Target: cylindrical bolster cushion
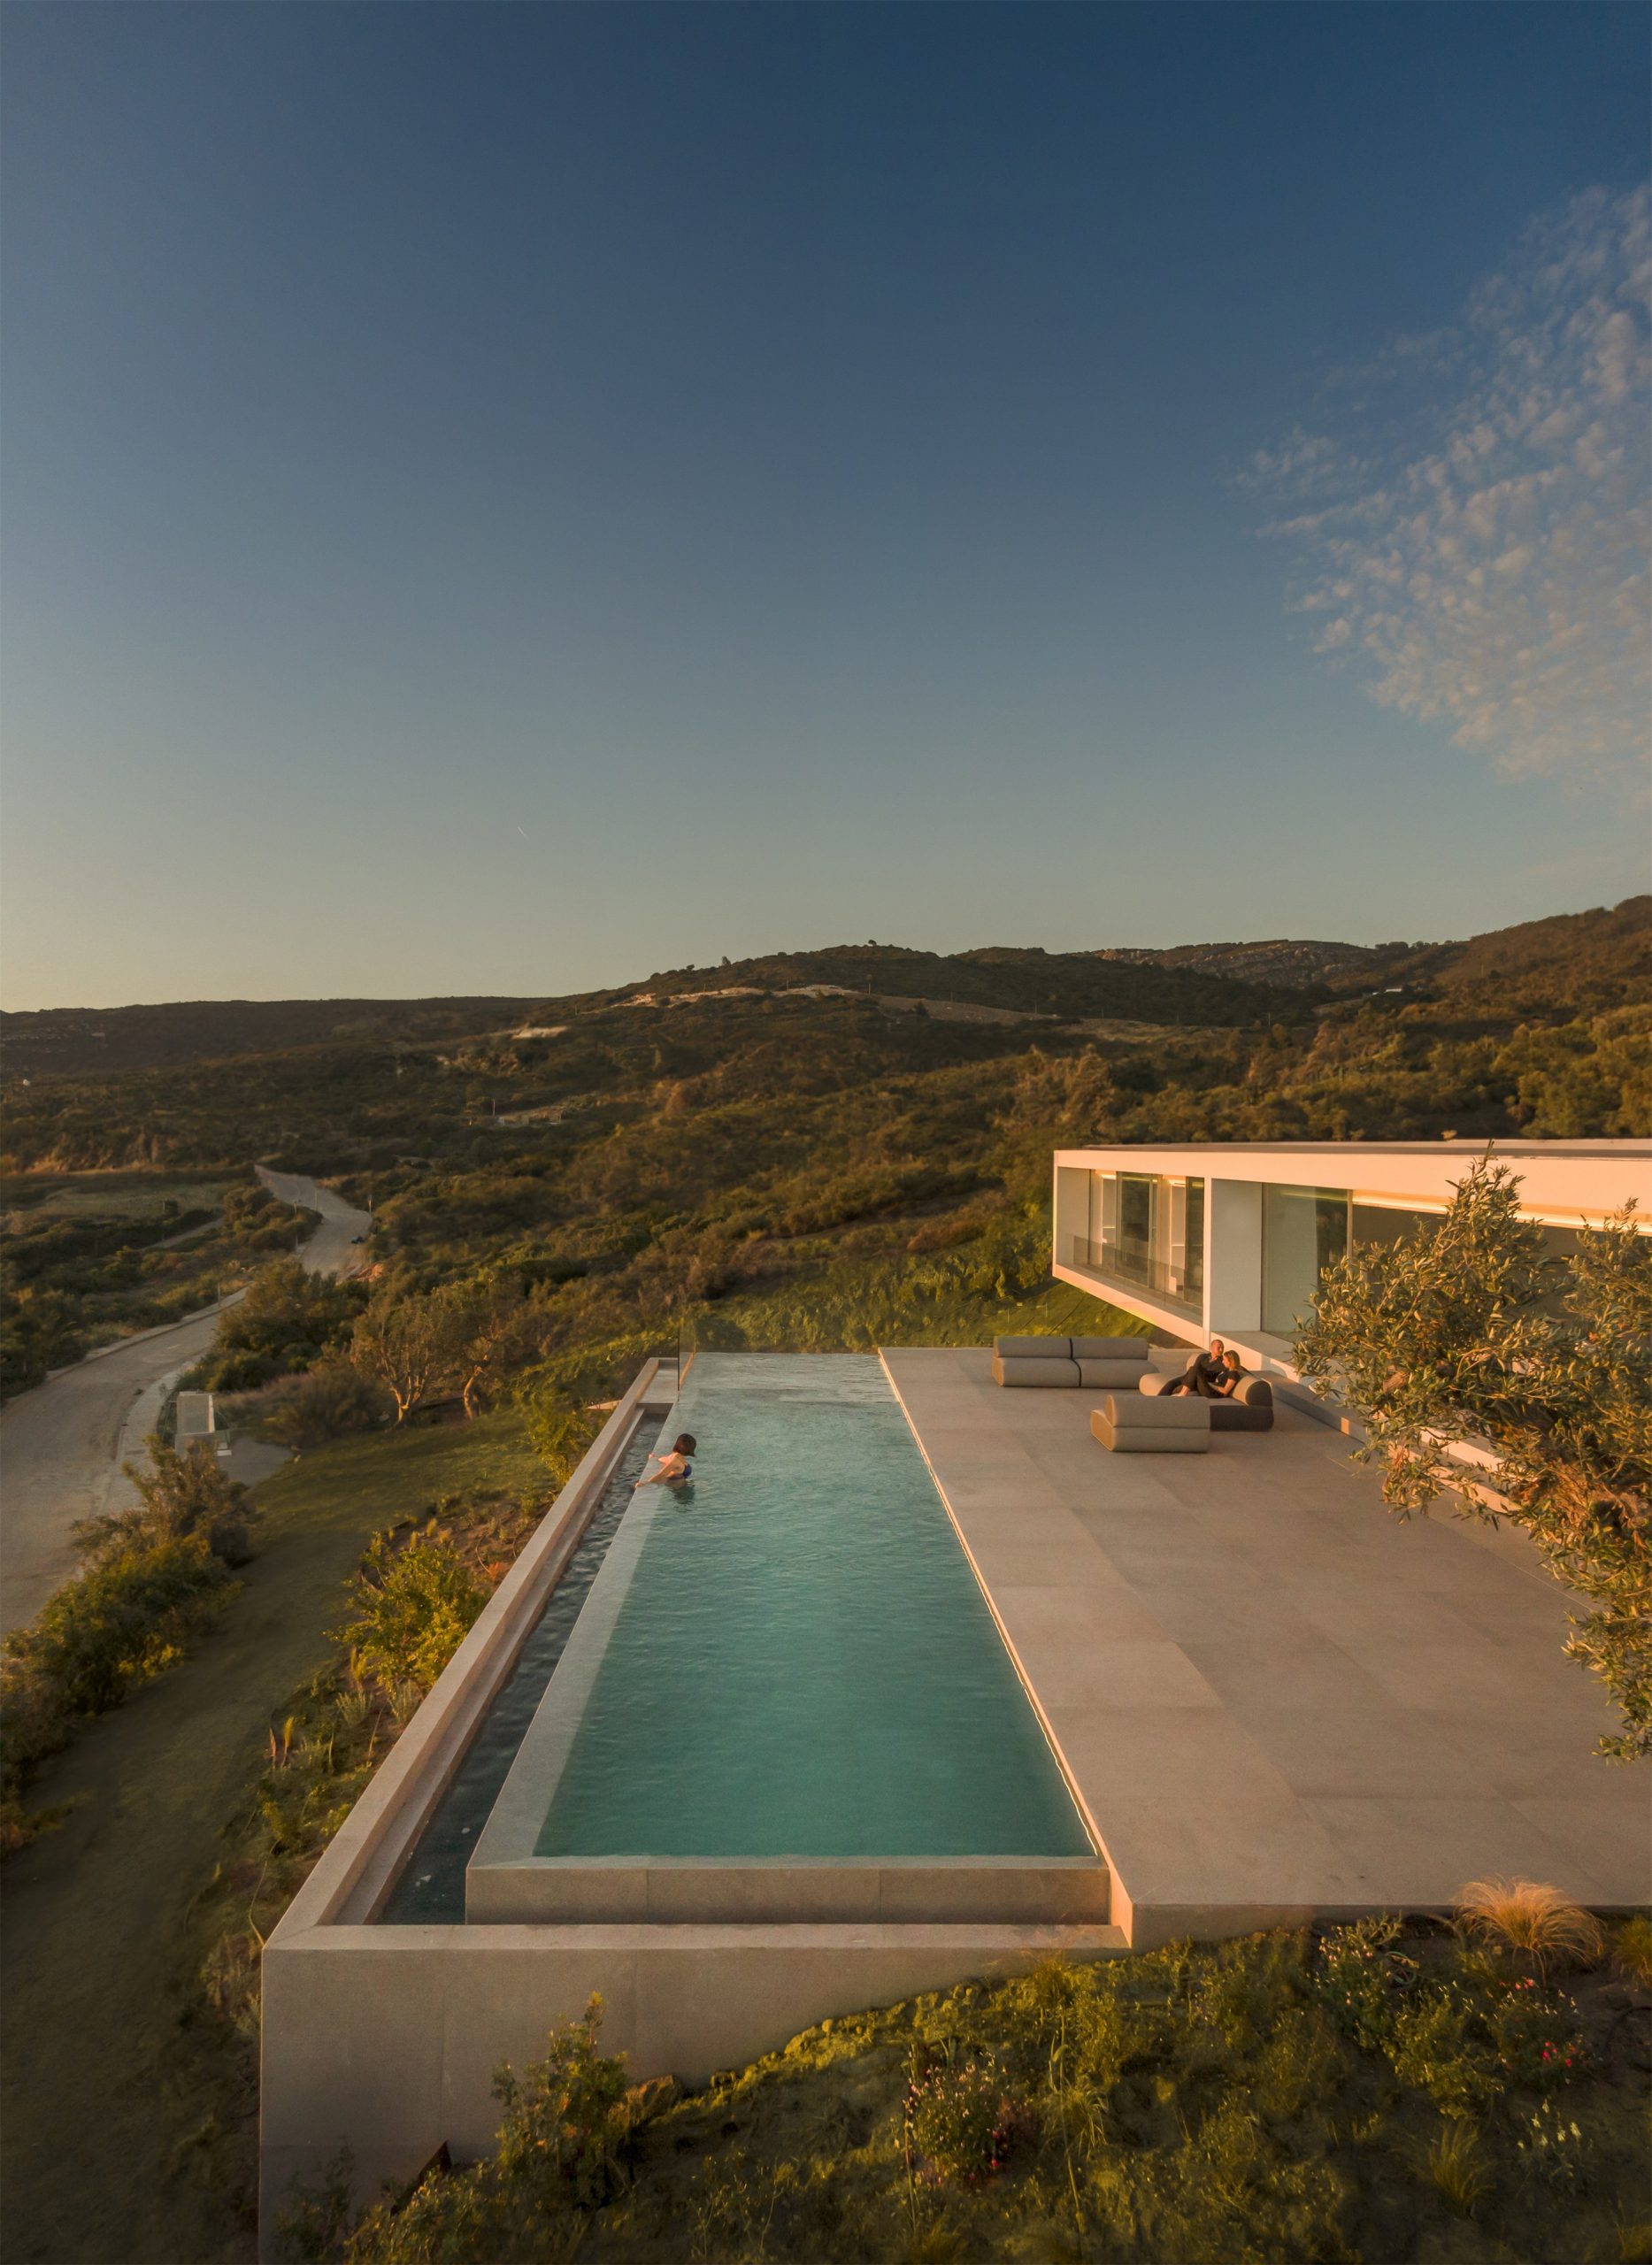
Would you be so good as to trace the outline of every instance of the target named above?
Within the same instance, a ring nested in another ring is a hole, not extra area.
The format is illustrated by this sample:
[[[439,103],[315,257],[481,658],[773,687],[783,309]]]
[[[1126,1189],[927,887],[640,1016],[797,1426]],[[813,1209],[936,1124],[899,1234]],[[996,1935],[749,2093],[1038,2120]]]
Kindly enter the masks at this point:
[[[992,1371],[996,1382],[1004,1386],[1046,1388],[1076,1388],[1081,1381],[1078,1364],[1072,1361],[995,1355]]]
[[[1161,1372],[1148,1369],[1141,1377],[1138,1386],[1140,1393],[1149,1396],[1157,1396],[1170,1394],[1182,1381],[1182,1372]]]
[[[1118,1338],[1092,1337],[1074,1337],[1070,1341],[1072,1357],[1080,1361],[1125,1361],[1145,1365],[1149,1356],[1149,1342],[1145,1337],[1133,1336]]]
[[[1210,1403],[1195,1396],[1149,1395],[1139,1392],[1109,1394],[1100,1411],[1114,1428],[1209,1430]]]
[[[1076,1363],[1081,1384],[1090,1389],[1116,1389],[1127,1392],[1136,1389],[1149,1373],[1143,1364],[1120,1359],[1080,1357]]]
[[[1045,1336],[1005,1337],[995,1338],[993,1349],[995,1355],[1007,1358],[1028,1359],[1045,1358],[1069,1360],[1072,1357],[1071,1339],[1064,1337]]]
[[[1271,1409],[1274,1401],[1271,1385],[1265,1378],[1254,1374],[1246,1378],[1232,1397],[1247,1406]]]

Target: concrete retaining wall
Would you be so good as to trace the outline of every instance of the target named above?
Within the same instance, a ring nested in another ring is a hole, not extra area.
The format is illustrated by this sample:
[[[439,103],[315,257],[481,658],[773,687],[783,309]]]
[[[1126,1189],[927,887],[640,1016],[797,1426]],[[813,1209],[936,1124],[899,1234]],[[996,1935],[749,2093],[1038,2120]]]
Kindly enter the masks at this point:
[[[444,2141],[457,2159],[474,2158],[492,2147],[499,2115],[490,2086],[497,2067],[542,2058],[551,2023],[581,2013],[593,1992],[603,1996],[604,2046],[625,2054],[635,2080],[670,2073],[690,2084],[773,2050],[811,2023],[971,1978],[1026,1970],[1049,1956],[1092,1957],[1124,1952],[1124,1936],[1112,1926],[471,1926],[441,1928],[319,1927],[273,1939],[265,1958],[262,2223],[265,2244],[296,2179],[311,2182],[345,2141],[353,2150],[358,2194],[411,2177]]]

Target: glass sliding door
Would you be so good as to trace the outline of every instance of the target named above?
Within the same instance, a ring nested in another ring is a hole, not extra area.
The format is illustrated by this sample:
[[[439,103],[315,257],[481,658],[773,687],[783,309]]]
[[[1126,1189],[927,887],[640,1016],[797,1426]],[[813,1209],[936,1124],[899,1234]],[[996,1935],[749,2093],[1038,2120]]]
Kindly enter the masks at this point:
[[[1116,1252],[1112,1263],[1124,1278],[1146,1286],[1149,1285],[1156,1179],[1146,1175],[1122,1174],[1118,1176],[1118,1216]]]
[[[1091,1176],[1087,1239],[1074,1243],[1074,1263],[1120,1285],[1141,1288],[1161,1301],[1184,1308],[1191,1318],[1202,1313],[1204,1218],[1204,1182],[1158,1175],[1095,1172]]]
[[[1267,1333],[1289,1339],[1310,1315],[1322,1273],[1333,1260],[1347,1255],[1349,1202],[1345,1190],[1268,1185],[1263,1190],[1263,1278],[1262,1326]]]
[[[1181,1281],[1182,1301],[1199,1312],[1203,1313],[1205,1184],[1203,1179],[1189,1179],[1186,1183],[1185,1255]]]

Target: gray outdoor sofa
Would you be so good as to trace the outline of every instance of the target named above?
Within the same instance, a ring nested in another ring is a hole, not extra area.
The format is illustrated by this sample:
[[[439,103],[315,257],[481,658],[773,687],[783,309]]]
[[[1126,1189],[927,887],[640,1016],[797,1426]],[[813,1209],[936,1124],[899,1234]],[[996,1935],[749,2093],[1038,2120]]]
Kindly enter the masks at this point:
[[[1191,1395],[1172,1397],[1124,1392],[1109,1394],[1090,1416],[1091,1433],[1112,1453],[1208,1453],[1214,1408],[1220,1404]]]
[[[1042,1388],[1078,1388],[1128,1390],[1139,1387],[1149,1371],[1149,1342],[1145,1337],[999,1337],[994,1342],[993,1371],[995,1381],[1003,1386]]]
[[[1272,1429],[1274,1422],[1274,1401],[1271,1383],[1261,1375],[1247,1373],[1231,1397],[1199,1400],[1210,1411],[1210,1429],[1219,1432],[1264,1432]],[[1179,1376],[1149,1372],[1141,1378],[1139,1388],[1145,1396],[1166,1396],[1181,1379]],[[1193,1395],[1177,1395],[1191,1402]]]

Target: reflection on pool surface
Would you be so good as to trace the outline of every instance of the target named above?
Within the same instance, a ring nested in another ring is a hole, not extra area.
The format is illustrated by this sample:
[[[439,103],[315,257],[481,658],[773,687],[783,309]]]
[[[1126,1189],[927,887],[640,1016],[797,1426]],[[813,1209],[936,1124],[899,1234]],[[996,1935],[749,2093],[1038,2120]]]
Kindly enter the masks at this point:
[[[899,1406],[874,1355],[700,1355],[668,1427],[697,1435],[694,1482],[679,1494],[651,1488],[626,1515],[642,1539],[535,1846],[540,1856],[1089,1856],[1090,1843]],[[603,1581],[631,1556],[623,1530]],[[544,1711],[560,1702],[554,1677]]]

